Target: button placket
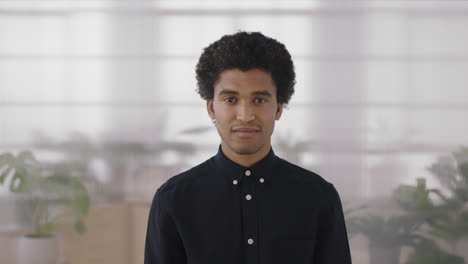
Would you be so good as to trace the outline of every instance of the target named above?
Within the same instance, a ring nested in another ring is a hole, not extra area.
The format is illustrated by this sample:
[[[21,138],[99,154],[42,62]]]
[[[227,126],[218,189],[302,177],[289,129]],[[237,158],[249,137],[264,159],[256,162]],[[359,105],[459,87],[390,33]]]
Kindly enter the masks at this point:
[[[244,177],[248,177],[240,186],[242,196],[241,197],[242,214],[243,234],[246,252],[246,264],[258,264],[258,230],[258,220],[256,192],[257,179],[252,178],[252,173],[249,169],[244,172]]]

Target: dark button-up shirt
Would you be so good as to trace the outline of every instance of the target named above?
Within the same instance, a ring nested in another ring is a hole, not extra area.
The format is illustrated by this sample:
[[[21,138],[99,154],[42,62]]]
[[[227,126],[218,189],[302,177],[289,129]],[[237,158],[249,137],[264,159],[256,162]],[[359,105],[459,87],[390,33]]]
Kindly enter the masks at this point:
[[[245,167],[234,162],[225,156],[220,145],[217,155],[191,169],[171,178],[157,190],[151,205],[148,224],[145,251],[145,264],[310,264],[346,264],[351,263],[350,253],[343,213],[339,196],[333,185],[314,173],[293,164],[276,156],[271,148],[269,154],[251,167]]]

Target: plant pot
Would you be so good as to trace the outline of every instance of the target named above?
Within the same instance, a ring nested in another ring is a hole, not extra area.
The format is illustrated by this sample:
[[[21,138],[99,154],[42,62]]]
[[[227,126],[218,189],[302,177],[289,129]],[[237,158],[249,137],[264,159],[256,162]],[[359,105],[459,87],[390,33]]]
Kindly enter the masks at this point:
[[[19,238],[18,245],[18,250],[17,255],[19,264],[59,264],[60,256],[60,247],[58,238],[54,235],[42,236],[26,235]]]
[[[371,244],[369,248],[370,264],[399,264],[400,262],[400,257],[401,247],[379,247]]]

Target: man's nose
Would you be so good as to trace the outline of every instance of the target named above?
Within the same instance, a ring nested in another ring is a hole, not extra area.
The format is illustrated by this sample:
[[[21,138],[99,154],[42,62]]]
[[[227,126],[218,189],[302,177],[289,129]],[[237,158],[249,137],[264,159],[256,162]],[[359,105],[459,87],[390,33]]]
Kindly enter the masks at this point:
[[[238,119],[246,123],[254,119],[255,119],[255,114],[252,107],[247,103],[246,103],[239,105],[239,107],[237,113],[237,119]]]

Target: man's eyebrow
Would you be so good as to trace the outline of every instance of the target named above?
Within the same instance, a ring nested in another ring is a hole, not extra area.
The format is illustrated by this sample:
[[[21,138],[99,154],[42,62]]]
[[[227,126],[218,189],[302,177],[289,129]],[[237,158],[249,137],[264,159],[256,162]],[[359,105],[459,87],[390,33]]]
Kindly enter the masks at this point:
[[[226,89],[221,90],[218,94],[219,95],[228,94],[232,94],[239,95],[239,92],[232,90]]]
[[[256,95],[261,95],[266,96],[271,98],[272,96],[272,94],[266,90],[262,90],[264,91],[256,91],[251,94]]]
[[[258,91],[252,92],[252,95],[261,95],[269,97],[272,97],[272,94],[266,90],[261,90],[263,91]],[[229,94],[239,95],[239,92],[234,90],[224,89],[218,93],[218,95]]]

